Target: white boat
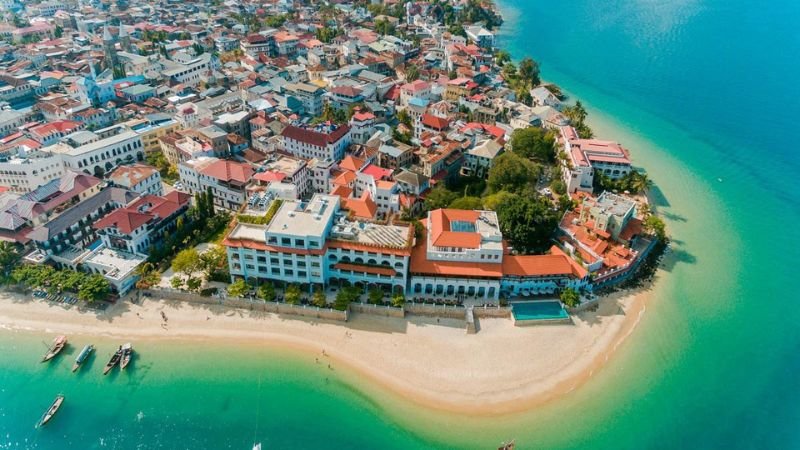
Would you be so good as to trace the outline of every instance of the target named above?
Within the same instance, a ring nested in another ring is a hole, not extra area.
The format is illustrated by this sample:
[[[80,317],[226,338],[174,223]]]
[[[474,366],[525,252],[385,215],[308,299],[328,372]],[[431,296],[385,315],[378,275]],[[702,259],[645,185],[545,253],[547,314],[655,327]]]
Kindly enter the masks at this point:
[[[256,445],[255,443],[252,450],[261,450],[262,448],[261,443],[257,443]]]

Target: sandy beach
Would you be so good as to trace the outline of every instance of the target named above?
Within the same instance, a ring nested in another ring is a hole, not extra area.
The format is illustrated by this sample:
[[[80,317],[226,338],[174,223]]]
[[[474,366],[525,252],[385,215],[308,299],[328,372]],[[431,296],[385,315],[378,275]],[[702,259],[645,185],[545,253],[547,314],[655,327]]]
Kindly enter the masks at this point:
[[[305,319],[258,312],[143,298],[140,303],[122,302],[101,313],[85,312],[39,301],[31,301],[29,296],[0,291],[0,327],[15,330],[60,332],[67,334],[183,341],[211,339],[237,345],[272,345],[307,353],[309,358],[318,357],[323,349],[333,363],[345,365],[357,373],[411,401],[434,409],[479,416],[496,415],[521,411],[554,399],[577,388],[601,368],[623,340],[632,332],[645,310],[648,292],[641,290],[632,293],[617,293],[602,299],[597,310],[584,312],[574,317],[574,325],[550,325],[516,328],[509,319],[480,319],[478,334],[466,335],[463,321],[417,317],[402,319],[354,314],[346,324]],[[168,317],[168,326],[162,325],[161,311]]]

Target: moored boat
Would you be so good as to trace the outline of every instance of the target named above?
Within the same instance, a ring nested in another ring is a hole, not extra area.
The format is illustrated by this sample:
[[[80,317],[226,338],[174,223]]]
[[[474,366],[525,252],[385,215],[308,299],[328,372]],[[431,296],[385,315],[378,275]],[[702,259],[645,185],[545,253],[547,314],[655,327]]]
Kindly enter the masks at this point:
[[[72,372],[75,372],[86,360],[94,350],[94,346],[91,344],[85,346],[76,358],[75,362],[72,368]]]
[[[119,364],[122,357],[123,351],[121,345],[118,350],[114,353],[106,365],[103,371],[103,375],[107,375],[115,366]]]
[[[122,348],[122,353],[120,365],[121,370],[125,369],[129,363],[132,357],[133,353],[132,344],[127,342]]]
[[[67,344],[67,336],[61,335],[55,338],[52,344],[48,348],[48,352],[42,357],[42,362],[46,362],[52,359],[62,351]]]
[[[500,448],[499,446],[498,449],[499,450],[514,450],[515,446],[515,442],[514,440],[510,441],[511,442],[501,444]]]
[[[42,416],[38,422],[37,427],[40,427],[44,425],[49,422],[59,409],[64,401],[64,395],[58,395],[54,401],[48,409]]]

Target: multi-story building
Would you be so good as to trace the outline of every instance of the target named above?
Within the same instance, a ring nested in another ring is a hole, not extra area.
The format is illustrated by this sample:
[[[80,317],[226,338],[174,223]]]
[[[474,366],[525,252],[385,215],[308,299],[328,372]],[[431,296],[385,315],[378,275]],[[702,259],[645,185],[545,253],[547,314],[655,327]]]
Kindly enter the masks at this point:
[[[295,185],[297,196],[305,198],[311,193],[312,186],[307,161],[304,159],[287,155],[279,154],[276,159],[263,165],[265,171],[257,173],[254,177],[256,181],[267,183],[280,182]]]
[[[27,236],[33,243],[36,250],[25,257],[26,261],[37,263],[51,261],[60,266],[65,266],[76,269],[83,259],[92,251],[94,246],[99,244],[96,231],[92,226],[95,222],[115,209],[126,206],[136,198],[137,194],[122,188],[112,187],[106,187],[95,194],[80,201],[45,223],[34,228]]]
[[[315,85],[307,83],[294,83],[290,84],[287,84],[284,88],[286,94],[290,95],[298,100],[303,104],[304,112],[308,115],[312,116],[317,116],[322,113],[323,103],[323,97],[325,93],[325,90]]]
[[[108,181],[117,186],[122,187],[140,194],[145,194],[158,196],[163,195],[163,186],[161,180],[161,176],[158,170],[151,166],[143,164],[127,165],[119,166],[107,176]]]
[[[488,139],[470,149],[466,152],[464,165],[462,167],[462,172],[466,175],[472,175],[480,177],[486,177],[492,166],[494,159],[504,151],[504,146],[495,140]]]
[[[282,130],[283,146],[284,151],[297,156],[308,159],[313,158],[336,161],[343,159],[345,151],[351,143],[350,127],[346,125],[339,126],[328,124],[322,124],[315,127],[301,127],[290,125]]]
[[[0,154],[0,186],[8,187],[11,191],[24,193],[32,190],[62,176],[65,169],[63,161],[60,155],[36,150],[30,151],[19,149],[15,152]]]
[[[340,211],[340,199],[336,196],[317,194],[309,202],[285,201],[268,225],[237,224],[224,241],[228,251],[229,263],[232,277],[250,279],[260,282],[269,281],[323,285],[348,283],[360,286],[374,285],[401,292],[405,289],[407,268],[413,239],[413,227],[371,224],[348,221]]]
[[[235,211],[247,200],[246,186],[250,183],[255,172],[250,165],[233,161],[220,159],[212,157],[201,157],[181,162],[178,166],[180,179],[184,186],[191,194],[211,191],[215,205],[222,208]]]
[[[629,174],[633,169],[626,149],[616,142],[593,139],[580,139],[572,126],[560,127],[559,140],[566,157],[562,164],[562,176],[569,192],[581,191],[586,192],[592,192],[594,176],[598,172],[614,180],[622,178]]]
[[[165,196],[145,195],[140,197],[128,205],[114,210],[95,222],[93,226],[106,248],[117,250],[143,256],[147,255],[151,247],[159,245],[167,236],[175,231],[177,219],[183,216],[189,207],[191,196],[177,191],[173,191]]]
[[[125,162],[144,161],[144,146],[141,138],[138,133],[122,125],[117,125],[96,132],[82,131],[69,135],[60,142],[56,144],[42,149],[43,152],[48,152],[61,157],[66,167],[79,170],[93,174],[99,177]]]

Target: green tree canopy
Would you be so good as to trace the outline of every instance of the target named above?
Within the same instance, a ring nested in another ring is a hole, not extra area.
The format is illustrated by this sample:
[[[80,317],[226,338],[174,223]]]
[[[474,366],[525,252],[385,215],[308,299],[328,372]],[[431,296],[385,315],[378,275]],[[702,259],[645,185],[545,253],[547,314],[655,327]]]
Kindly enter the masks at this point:
[[[180,251],[174,258],[171,266],[173,271],[182,273],[188,276],[194,272],[201,269],[202,265],[202,262],[198,253],[194,248],[191,248]]]
[[[550,238],[559,220],[559,212],[553,208],[550,202],[531,190],[520,195],[512,197],[507,197],[497,205],[497,212],[503,236],[510,241],[514,249],[522,253],[528,253],[547,249],[550,245]]]
[[[291,284],[285,289],[284,299],[286,303],[294,305],[300,304],[301,295],[301,291],[299,286],[295,284]]]
[[[424,203],[426,209],[430,211],[436,209],[449,207],[452,202],[458,198],[458,194],[449,190],[444,186],[440,184],[429,191],[426,195]]]
[[[478,197],[468,196],[458,198],[451,203],[449,207],[455,209],[465,209],[469,210],[482,209],[483,205],[482,199]]]
[[[506,152],[502,154],[495,159],[491,168],[489,171],[488,184],[489,189],[493,192],[507,191],[512,192],[518,192],[526,189],[532,186],[541,175],[541,168],[528,160],[513,153]]]
[[[562,303],[569,307],[577,307],[580,303],[580,296],[577,291],[571,288],[566,288],[560,292],[560,299]]]
[[[235,297],[244,297],[249,290],[250,286],[242,279],[238,279],[230,284],[227,289],[228,295]]]
[[[257,296],[266,302],[271,302],[275,300],[276,295],[274,287],[272,283],[266,282],[268,283],[261,284],[257,291]]]
[[[544,162],[551,163],[555,161],[556,153],[555,135],[551,132],[538,127],[527,127],[529,128],[517,129],[512,132],[510,143],[513,152],[521,156],[538,160]]]

